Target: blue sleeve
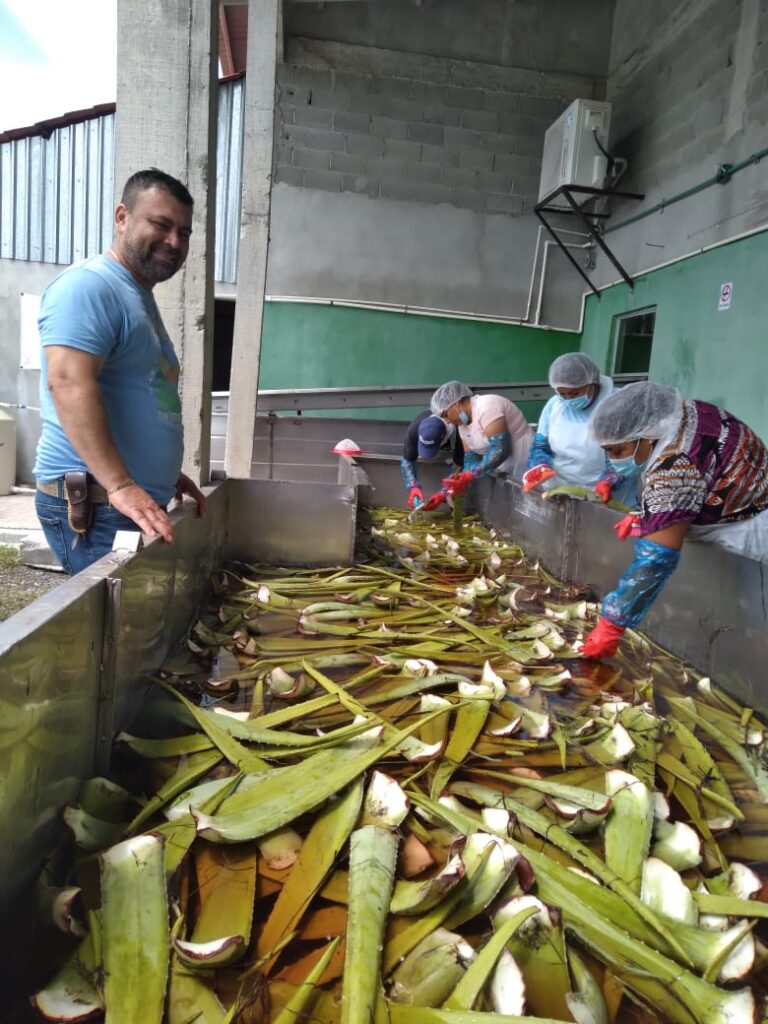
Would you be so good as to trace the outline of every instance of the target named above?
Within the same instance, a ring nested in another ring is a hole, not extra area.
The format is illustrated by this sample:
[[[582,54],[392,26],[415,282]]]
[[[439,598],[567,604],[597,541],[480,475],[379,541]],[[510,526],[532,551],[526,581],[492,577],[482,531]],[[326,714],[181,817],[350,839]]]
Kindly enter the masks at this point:
[[[465,470],[471,468],[479,478],[491,473],[507,459],[511,453],[512,449],[511,436],[507,430],[493,435],[488,438],[489,446],[476,468],[467,466],[467,459],[465,455]]]
[[[402,476],[406,489],[410,490],[412,487],[417,485],[416,468],[416,462],[407,459],[403,457],[400,461],[400,467]]]
[[[616,589],[602,600],[601,615],[618,626],[636,628],[648,611],[679,562],[681,552],[642,538],[635,544],[635,559],[620,579]]]
[[[471,451],[465,451],[463,458],[463,470],[465,471],[477,473],[481,464],[481,458],[478,453]]]
[[[529,453],[528,462],[529,469],[539,465],[545,464],[552,467],[554,457],[546,436],[537,432],[534,437]]]
[[[123,324],[123,314],[112,287],[99,275],[85,268],[76,267],[64,273],[50,284],[43,294],[40,307],[39,330],[42,346],[61,345],[80,350],[104,359],[109,355],[121,335]]]

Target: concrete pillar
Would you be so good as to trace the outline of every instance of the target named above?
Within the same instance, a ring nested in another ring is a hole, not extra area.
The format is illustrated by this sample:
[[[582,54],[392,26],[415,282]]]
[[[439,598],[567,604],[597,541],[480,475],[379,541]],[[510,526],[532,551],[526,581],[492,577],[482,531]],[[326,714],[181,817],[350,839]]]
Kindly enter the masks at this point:
[[[244,478],[250,476],[258,385],[269,233],[272,173],[277,36],[278,32],[278,0],[249,0],[244,126],[242,206],[237,279],[237,301],[235,313],[225,456],[226,476]]]
[[[115,188],[118,199],[125,180],[136,170],[155,166],[181,180],[187,186],[195,202],[193,230],[188,258],[183,269],[168,282],[158,286],[154,293],[165,324],[180,359],[182,411],[185,443],[184,471],[203,484],[209,480],[212,364],[213,360],[215,202],[218,83],[218,0],[152,0],[118,0],[118,35]]]

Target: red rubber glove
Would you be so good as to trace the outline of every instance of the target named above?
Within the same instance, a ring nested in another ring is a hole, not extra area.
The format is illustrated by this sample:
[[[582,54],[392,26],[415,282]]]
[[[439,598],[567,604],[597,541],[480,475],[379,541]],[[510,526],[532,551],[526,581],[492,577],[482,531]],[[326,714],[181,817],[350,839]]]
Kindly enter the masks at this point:
[[[477,478],[474,472],[470,471],[463,471],[455,475],[446,478],[442,481],[444,490],[451,496],[460,495],[464,494],[468,488]]]
[[[639,527],[640,517],[634,513],[628,513],[617,523],[612,526],[620,541],[625,541],[629,536],[639,536]]]
[[[618,649],[620,641],[625,631],[625,627],[619,626],[600,616],[596,627],[588,634],[581,653],[584,658],[600,659],[614,656]]]
[[[606,480],[600,480],[594,487],[595,492],[603,503],[607,502],[611,498],[612,487],[611,483]]]
[[[554,469],[546,463],[542,463],[527,470],[523,475],[522,479],[524,492],[528,492],[547,480],[556,475]]]
[[[422,489],[417,485],[410,488],[408,496],[408,507],[413,510],[422,506],[425,499]]]
[[[439,491],[429,497],[423,506],[423,510],[428,511],[433,511],[440,507],[446,500],[446,493]]]

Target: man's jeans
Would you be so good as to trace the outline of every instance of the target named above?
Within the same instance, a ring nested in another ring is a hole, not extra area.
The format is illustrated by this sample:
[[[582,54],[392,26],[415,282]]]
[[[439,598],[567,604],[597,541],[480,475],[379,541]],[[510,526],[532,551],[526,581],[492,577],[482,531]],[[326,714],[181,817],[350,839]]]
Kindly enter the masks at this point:
[[[139,530],[135,523],[106,503],[93,505],[93,523],[85,535],[76,534],[68,524],[66,499],[42,494],[39,490],[35,496],[36,511],[49,546],[65,570],[71,575],[78,573],[111,551],[114,538],[117,530]]]

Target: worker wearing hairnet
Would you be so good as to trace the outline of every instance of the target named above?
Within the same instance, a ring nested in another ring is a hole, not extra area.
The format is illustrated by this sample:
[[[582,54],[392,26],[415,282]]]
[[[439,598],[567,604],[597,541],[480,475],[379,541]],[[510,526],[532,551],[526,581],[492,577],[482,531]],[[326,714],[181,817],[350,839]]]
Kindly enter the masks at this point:
[[[608,376],[601,376],[598,368],[589,356],[580,352],[562,354],[550,366],[549,383],[555,392],[542,411],[528,459],[528,467],[523,476],[524,492],[539,487],[552,487],[562,482],[592,487],[603,502],[612,498],[632,508],[637,506],[637,478],[622,478],[611,468],[604,450],[589,435],[589,421],[601,402],[614,391],[614,383]]]
[[[455,427],[427,411],[420,413],[412,420],[407,429],[400,464],[403,480],[408,493],[408,507],[412,509],[424,507],[426,500],[417,478],[417,459],[432,460],[442,455],[452,460],[454,467],[460,471],[463,465],[463,445]],[[428,509],[436,507],[440,503],[433,503]]]
[[[464,449],[464,467],[463,472],[443,480],[443,495],[463,494],[475,480],[494,472],[509,473],[520,478],[526,467],[533,434],[522,413],[510,400],[498,395],[474,395],[467,385],[459,381],[448,381],[434,392],[430,404],[432,413],[457,427]],[[431,497],[430,501],[439,501],[439,494]]]
[[[637,536],[634,561],[618,582],[616,589],[603,598],[599,622],[584,643],[583,656],[598,658],[615,654],[625,628],[638,626],[677,565],[685,536],[717,544],[731,551],[762,562],[768,562],[768,449],[748,426],[723,409],[702,401],[683,400],[677,390],[657,383],[643,382],[623,387],[604,400],[590,421],[593,438],[604,448],[617,474],[641,476],[641,510],[615,525],[619,537]]]

